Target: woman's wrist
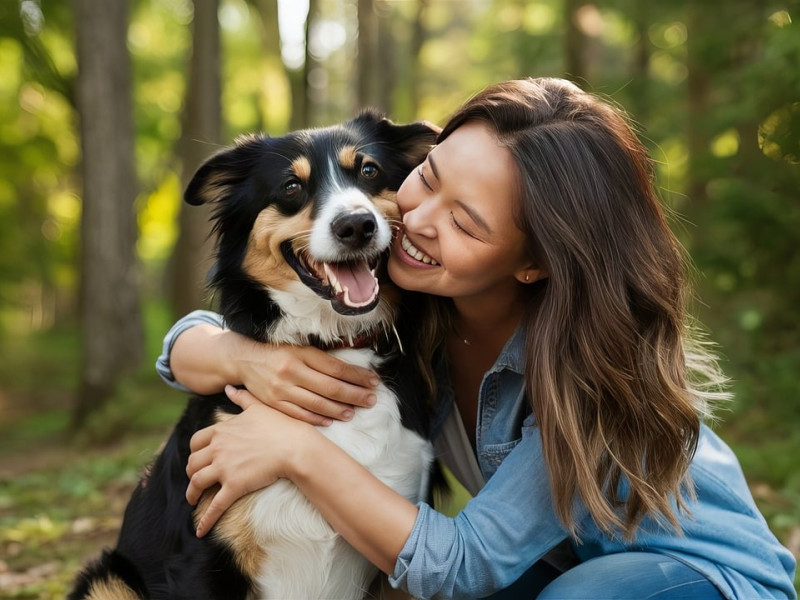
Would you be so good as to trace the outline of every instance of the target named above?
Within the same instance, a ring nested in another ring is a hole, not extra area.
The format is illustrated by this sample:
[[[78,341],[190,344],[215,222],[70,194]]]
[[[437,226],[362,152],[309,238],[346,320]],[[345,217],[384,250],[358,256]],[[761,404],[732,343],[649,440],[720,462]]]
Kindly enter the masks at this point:
[[[244,344],[245,338],[234,332],[208,324],[199,324],[181,333],[174,343],[170,356],[171,369],[175,380],[198,394],[211,394],[221,392],[226,384],[237,385],[243,383],[239,366],[239,353],[245,351]]]
[[[246,377],[246,366],[252,362],[251,356],[254,350],[254,341],[231,330],[224,330],[220,335],[219,341],[221,351],[220,374],[226,384],[237,386],[245,383]]]
[[[282,468],[282,473],[284,477],[296,483],[308,480],[319,475],[319,469],[320,459],[328,454],[335,446],[328,438],[321,434],[317,428],[305,422],[296,419],[297,433],[292,436],[293,442],[290,448],[286,449],[282,454],[283,463]]]

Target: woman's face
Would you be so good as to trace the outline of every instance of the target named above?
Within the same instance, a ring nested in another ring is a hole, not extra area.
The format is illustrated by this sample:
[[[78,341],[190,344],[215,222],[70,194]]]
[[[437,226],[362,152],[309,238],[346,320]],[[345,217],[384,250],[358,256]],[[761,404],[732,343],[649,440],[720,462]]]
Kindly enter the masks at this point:
[[[517,193],[516,166],[508,149],[501,145],[490,130],[479,121],[462,125],[431,151],[425,162],[409,175],[397,193],[397,200],[405,228],[394,240],[388,267],[391,279],[402,288],[458,299],[491,299],[494,294],[516,293],[527,274],[530,282],[540,277],[530,266],[524,233],[516,226],[513,216]]]

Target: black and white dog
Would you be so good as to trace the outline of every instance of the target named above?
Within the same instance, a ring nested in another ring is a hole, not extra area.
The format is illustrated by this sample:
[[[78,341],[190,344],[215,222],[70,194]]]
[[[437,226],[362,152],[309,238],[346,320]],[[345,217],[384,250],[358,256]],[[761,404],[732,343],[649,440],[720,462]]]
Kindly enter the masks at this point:
[[[382,274],[384,258],[399,219],[394,194],[407,174],[423,160],[437,133],[424,122],[399,126],[369,111],[342,125],[295,132],[279,138],[249,135],[204,163],[186,189],[185,200],[190,204],[212,203],[217,252],[211,282],[227,327],[255,340],[322,347],[344,360],[376,370],[384,378],[374,408],[357,410],[351,421],[335,423],[320,430],[390,486],[412,501],[424,499],[433,452],[427,440],[427,397],[420,391],[427,388],[402,357],[396,327],[403,328],[398,292]],[[166,445],[133,494],[126,509],[118,544],[81,572],[69,598],[113,599],[362,598],[377,570],[336,534],[293,484],[285,480],[241,498],[220,519],[209,535],[199,540],[195,535],[195,517],[210,499],[206,495],[196,510],[185,501],[189,440],[194,432],[241,411],[223,395],[193,397]]]

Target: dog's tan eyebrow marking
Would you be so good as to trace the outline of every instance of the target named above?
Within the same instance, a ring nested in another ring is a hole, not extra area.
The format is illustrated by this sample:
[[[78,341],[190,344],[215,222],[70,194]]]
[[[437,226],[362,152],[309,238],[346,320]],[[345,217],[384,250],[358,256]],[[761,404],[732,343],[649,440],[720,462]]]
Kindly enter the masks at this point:
[[[353,146],[344,146],[339,152],[338,158],[341,166],[346,169],[354,169],[356,164],[357,152],[356,148]]]
[[[311,162],[305,157],[301,156],[292,161],[291,168],[297,177],[304,181],[309,181],[311,174]]]

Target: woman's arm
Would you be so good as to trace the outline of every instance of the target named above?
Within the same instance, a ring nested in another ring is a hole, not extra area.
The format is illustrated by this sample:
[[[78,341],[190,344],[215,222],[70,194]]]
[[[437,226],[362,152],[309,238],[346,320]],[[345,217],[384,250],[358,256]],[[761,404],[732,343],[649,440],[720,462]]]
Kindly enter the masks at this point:
[[[248,392],[228,387],[225,392],[246,411],[224,422],[196,433],[191,440],[191,454],[187,468],[190,484],[186,495],[190,504],[196,504],[205,489],[219,482],[221,487],[198,522],[197,535],[204,536],[225,510],[236,500],[247,493],[268,486],[280,478],[290,478],[317,508],[334,529],[371,562],[387,573],[391,573],[416,520],[418,510],[416,506],[384,484],[317,430],[307,424],[290,418],[261,404]]]
[[[221,486],[199,520],[198,534],[205,535],[224,511],[239,498],[283,478],[291,479],[344,538],[382,570],[391,574],[390,582],[417,597],[481,597],[509,586],[550,549],[568,535],[554,513],[547,472],[542,461],[541,439],[535,426],[524,425],[521,440],[513,446],[502,444],[507,455],[481,492],[453,519],[423,504],[415,506],[386,486],[313,428],[260,404],[246,391],[228,388],[225,393],[246,410],[242,414],[198,432],[192,439],[187,473],[191,479],[186,498],[194,505],[205,490],[217,484]],[[586,510],[579,509],[581,522]]]
[[[162,355],[157,362],[157,370],[166,381],[177,387],[203,394],[220,393],[226,385],[243,385],[260,401],[288,415],[315,425],[329,425],[332,419],[347,420],[353,415],[353,406],[372,406],[375,401],[374,388],[380,383],[377,375],[372,371],[346,363],[316,348],[264,344],[223,328],[220,316],[206,311],[197,311],[180,320],[166,336]]]

